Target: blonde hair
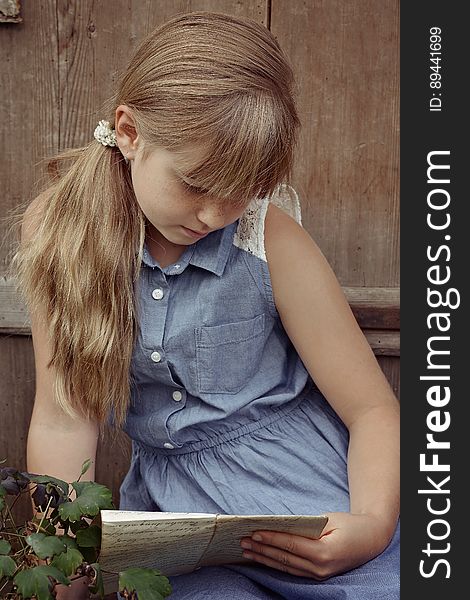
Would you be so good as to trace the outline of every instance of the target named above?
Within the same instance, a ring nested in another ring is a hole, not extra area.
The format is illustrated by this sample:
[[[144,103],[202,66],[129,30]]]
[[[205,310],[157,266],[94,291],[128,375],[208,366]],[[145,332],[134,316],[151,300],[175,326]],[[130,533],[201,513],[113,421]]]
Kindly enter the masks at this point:
[[[116,93],[106,104],[104,118],[113,123],[116,106],[123,104],[131,107],[137,131],[144,141],[144,153],[158,147],[180,154],[185,173],[195,187],[202,187],[208,194],[230,199],[249,199],[261,196],[272,197],[280,183],[290,183],[299,122],[295,104],[293,72],[274,36],[264,26],[246,18],[210,12],[194,12],[177,15],[154,30],[142,41],[121,79]],[[50,159],[49,166],[54,179],[45,192],[38,226],[31,238],[17,248],[11,267],[30,312],[44,315],[50,335],[52,352],[50,364],[56,371],[54,392],[59,405],[72,416],[78,411],[103,425],[112,413],[117,426],[125,421],[132,383],[130,373],[132,351],[139,331],[135,284],[139,277],[146,221],[136,201],[128,168],[118,147],[105,147],[95,140],[84,147],[60,153]],[[189,146],[204,148],[206,155],[196,165],[184,162],[184,151]]]

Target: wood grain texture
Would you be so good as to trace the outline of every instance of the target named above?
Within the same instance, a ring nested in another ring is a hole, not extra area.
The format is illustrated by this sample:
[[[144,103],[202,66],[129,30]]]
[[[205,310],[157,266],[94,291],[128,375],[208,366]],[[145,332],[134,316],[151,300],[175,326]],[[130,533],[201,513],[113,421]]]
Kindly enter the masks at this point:
[[[399,285],[398,122],[399,46],[398,42],[399,0],[381,1],[379,10],[376,0],[319,0],[292,2],[272,0],[271,29],[285,50],[297,75],[299,90],[298,104],[302,129],[294,179],[294,184],[301,198],[304,224],[318,243],[343,285],[360,286],[395,286]]]
[[[28,428],[32,411],[35,389],[34,357],[31,339],[23,336],[16,336],[0,335],[0,460],[5,460],[4,466],[10,466],[22,470],[26,470],[26,447]],[[16,506],[15,517],[20,523],[31,516],[31,508],[29,499],[24,495]]]
[[[379,329],[400,330],[400,292],[399,288],[387,287],[349,287],[343,287],[343,290],[357,321],[362,329]]]
[[[396,357],[392,357],[384,356],[382,357],[378,357],[378,362],[388,381],[391,386],[394,393],[399,400],[400,398],[400,360]]]
[[[23,3],[22,9],[23,24],[0,28],[0,50],[2,57],[2,68],[0,72],[0,102],[6,118],[2,119],[0,130],[0,146],[2,150],[2,159],[0,163],[0,179],[2,183],[1,210],[2,216],[9,214],[10,209],[30,200],[34,195],[34,182],[41,179],[40,162],[44,155],[56,150],[59,131],[59,117],[57,109],[57,68],[55,18],[56,0]],[[4,272],[4,266],[9,257],[13,240],[6,223],[2,218],[0,222],[0,274]]]
[[[8,278],[4,276],[0,276],[0,334],[31,335],[30,319],[27,308],[17,292],[15,284],[16,280]]]
[[[374,330],[364,330],[364,334],[376,356],[400,356],[400,339],[399,332]]]

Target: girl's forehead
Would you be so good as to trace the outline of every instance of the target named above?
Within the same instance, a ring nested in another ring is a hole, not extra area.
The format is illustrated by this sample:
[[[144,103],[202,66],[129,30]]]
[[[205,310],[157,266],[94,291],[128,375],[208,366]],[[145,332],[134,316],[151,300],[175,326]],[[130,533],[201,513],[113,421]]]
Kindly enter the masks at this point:
[[[166,175],[173,180],[175,176],[179,179],[182,179],[185,183],[194,187],[200,187],[196,173],[203,174],[205,163],[211,162],[209,154],[210,149],[207,145],[199,144],[192,144],[173,150],[169,150],[162,148],[156,148],[152,153],[154,160],[159,163],[159,169],[163,166]],[[231,202],[234,206],[245,204],[249,201],[246,190],[241,188],[236,192],[232,191],[228,194],[222,194],[219,199],[221,203]]]

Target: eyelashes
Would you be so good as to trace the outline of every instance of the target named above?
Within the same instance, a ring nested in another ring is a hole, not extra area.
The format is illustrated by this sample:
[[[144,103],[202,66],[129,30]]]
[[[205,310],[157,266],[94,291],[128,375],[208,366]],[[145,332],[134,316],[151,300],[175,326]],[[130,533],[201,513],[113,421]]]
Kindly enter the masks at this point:
[[[185,191],[190,194],[201,197],[208,196],[209,192],[205,189],[192,186],[185,181],[184,179],[180,179],[180,182]],[[238,200],[233,199],[230,201],[226,199],[219,199],[219,201],[222,205],[231,204],[235,208],[240,208],[248,204],[245,196],[241,196]]]
[[[182,184],[185,190],[192,194],[201,195],[207,194],[207,191],[201,188],[199,188],[192,186],[188,184],[183,180],[181,180],[181,184]]]

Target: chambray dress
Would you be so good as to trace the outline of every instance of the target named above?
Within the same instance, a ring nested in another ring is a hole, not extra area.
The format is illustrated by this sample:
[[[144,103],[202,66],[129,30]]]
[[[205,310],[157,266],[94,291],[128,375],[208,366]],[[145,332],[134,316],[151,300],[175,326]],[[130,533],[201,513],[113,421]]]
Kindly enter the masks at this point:
[[[132,462],[121,488],[120,509],[127,510],[253,514],[321,514],[332,511],[348,511],[347,459],[348,431],[315,385],[283,328],[275,306],[263,242],[264,220],[269,201],[255,198],[239,220],[187,247],[178,262],[162,269],[145,247],[139,287],[140,332],[132,358],[132,401],[124,429],[132,439]],[[310,578],[291,575],[256,563],[200,568],[192,573],[170,577],[174,600],[225,599],[229,595],[234,600],[278,598],[344,600],[398,600],[399,555],[398,528],[391,544],[379,557],[353,570],[320,583]],[[294,189],[281,185],[273,201],[301,223],[300,206]]]

